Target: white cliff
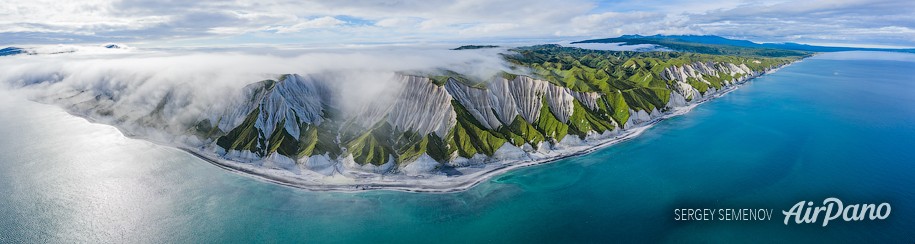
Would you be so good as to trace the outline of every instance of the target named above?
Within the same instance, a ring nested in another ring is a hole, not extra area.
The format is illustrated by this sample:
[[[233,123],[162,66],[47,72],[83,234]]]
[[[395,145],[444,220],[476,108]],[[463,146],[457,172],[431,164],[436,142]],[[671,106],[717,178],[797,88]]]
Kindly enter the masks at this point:
[[[598,101],[601,97],[600,93],[594,92],[574,92],[570,92],[573,97],[589,109],[596,110],[598,109]]]
[[[675,81],[675,85],[671,88],[689,101],[699,99],[704,95],[695,88],[687,83],[690,78],[707,84],[711,84],[705,77],[710,76],[719,77],[722,73],[727,74],[733,77],[739,74],[743,74],[736,82],[746,80],[750,76],[757,75],[744,64],[736,65],[732,63],[718,62],[719,63],[707,62],[696,62],[685,65],[679,66],[673,66],[665,68],[661,73],[661,77],[666,80]],[[735,84],[735,80],[724,80],[725,85]],[[710,91],[706,91],[708,94]],[[711,91],[713,94],[715,91]]]
[[[514,118],[520,115],[522,119],[530,123],[536,123],[540,117],[544,99],[551,112],[562,122],[567,122],[574,110],[573,105],[577,95],[581,97],[582,103],[592,108],[596,108],[599,96],[595,93],[587,93],[573,92],[567,88],[554,85],[546,81],[519,75],[516,79],[509,80],[501,77],[493,79],[486,88],[475,88],[451,79],[445,85],[446,89],[458,102],[464,106],[473,117],[489,129],[496,129],[502,126],[510,125]]]
[[[546,90],[546,95],[547,101],[551,111],[560,121],[564,123],[568,123],[569,118],[572,114],[574,109],[573,105],[574,99],[569,88],[556,86],[548,83]]]
[[[348,180],[347,186],[385,182],[395,185],[408,185],[421,179],[436,179],[421,183],[471,181],[505,168],[574,155],[613,142],[630,138],[661,119],[688,111],[692,106],[732,90],[734,86],[768,71],[754,71],[744,64],[721,62],[694,62],[665,68],[659,73],[654,69],[641,82],[660,76],[663,81],[652,80],[649,88],[640,83],[635,86],[651,90],[626,90],[625,85],[613,84],[606,91],[615,93],[605,99],[597,92],[582,92],[529,76],[495,77],[482,84],[467,84],[452,78],[439,85],[425,77],[382,72],[345,78],[366,80],[355,84],[384,84],[378,87],[370,86],[364,90],[384,89],[371,97],[342,97],[354,88],[336,84],[339,74],[306,76],[284,75],[280,79],[257,82],[240,89],[235,85],[225,95],[188,109],[186,97],[200,90],[163,89],[162,93],[146,94],[134,100],[124,100],[126,88],[143,85],[143,81],[117,82],[101,82],[91,89],[79,87],[48,101],[69,104],[68,110],[127,129],[127,134],[176,145],[215,164],[257,175],[288,176],[318,185],[339,183],[325,179]],[[462,131],[455,130],[460,107],[485,128],[461,127]],[[691,85],[697,82],[709,85],[703,93]],[[586,108],[581,116],[576,116],[576,101]],[[346,131],[354,124],[370,133]],[[529,123],[506,129],[518,118]],[[175,111],[191,111],[192,116],[177,116]],[[717,79],[723,82],[720,88],[711,86]],[[628,113],[627,121],[615,121]],[[656,103],[659,99],[668,101],[666,105]],[[663,91],[665,80],[670,92]],[[415,132],[418,136],[401,132]]]
[[[387,117],[389,122],[396,128],[405,131],[409,130],[424,135],[434,132],[440,137],[444,137],[454,125],[456,122],[456,114],[451,104],[452,96],[447,92],[445,88],[433,84],[428,78],[413,76],[403,76],[401,80],[402,85],[400,91]]]
[[[249,98],[237,101],[238,106],[230,109],[215,121],[219,121],[217,125],[222,131],[228,131],[242,123],[246,116],[256,108],[260,108],[255,127],[268,134],[274,131],[275,126],[282,126],[291,135],[296,137],[300,135],[299,124],[320,124],[323,120],[323,110],[322,91],[314,80],[297,75],[286,75],[280,80],[273,82],[262,82],[251,85],[245,88],[244,97]]]
[[[510,124],[519,114],[517,109],[518,107],[512,94],[513,87],[509,81],[503,78],[496,78],[488,86],[490,94],[490,103],[497,117],[498,117],[502,124]]]
[[[475,88],[461,83],[453,79],[449,79],[445,85],[446,90],[478,121],[482,123],[482,125],[488,129],[494,129],[499,128],[502,124],[493,111],[492,100],[493,99],[488,89]],[[510,108],[514,111],[515,110],[503,101],[499,109]]]
[[[534,79],[524,76],[519,76],[512,80],[500,79],[503,82],[507,82],[516,105],[516,110],[522,118],[531,123],[535,123],[539,118],[542,105],[542,100],[545,93],[548,82]]]

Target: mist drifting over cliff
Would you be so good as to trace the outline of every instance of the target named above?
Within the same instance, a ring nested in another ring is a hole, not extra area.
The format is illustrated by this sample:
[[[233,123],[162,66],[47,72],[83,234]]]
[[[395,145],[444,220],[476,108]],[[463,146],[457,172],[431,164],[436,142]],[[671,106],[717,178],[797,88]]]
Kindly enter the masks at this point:
[[[395,85],[397,75],[403,73],[424,73],[448,70],[486,81],[508,66],[498,55],[505,49],[456,50],[428,47],[381,47],[328,50],[271,50],[264,52],[260,49],[226,51],[222,50],[167,50],[111,49],[81,46],[32,47],[32,50],[44,50],[33,55],[20,55],[0,57],[0,83],[7,88],[25,91],[34,100],[51,103],[67,98],[66,105],[79,106],[86,100],[96,100],[90,108],[77,108],[76,110],[101,110],[114,119],[126,119],[142,117],[154,111],[165,121],[162,126],[185,125],[199,120],[202,114],[224,109],[240,96],[244,87],[262,80],[275,79],[284,74],[297,74],[326,83],[335,97],[340,98],[339,109],[349,111],[361,108],[367,104],[387,96]],[[66,50],[58,53],[46,50]]]

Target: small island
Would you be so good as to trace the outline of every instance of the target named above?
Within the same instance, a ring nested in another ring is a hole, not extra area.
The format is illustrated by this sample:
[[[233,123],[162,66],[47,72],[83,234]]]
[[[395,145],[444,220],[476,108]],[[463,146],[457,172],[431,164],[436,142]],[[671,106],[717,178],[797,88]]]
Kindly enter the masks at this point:
[[[494,45],[462,45],[464,46],[459,46],[461,47],[450,49],[453,50],[463,50],[482,49],[493,48],[497,48],[500,46]]]

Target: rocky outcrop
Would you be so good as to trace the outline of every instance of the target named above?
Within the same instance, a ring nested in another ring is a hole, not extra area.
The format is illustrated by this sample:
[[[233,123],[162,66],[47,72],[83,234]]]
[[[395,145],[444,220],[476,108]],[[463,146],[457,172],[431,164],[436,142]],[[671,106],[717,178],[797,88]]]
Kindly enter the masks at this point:
[[[397,169],[413,175],[439,168],[444,163],[460,167],[471,162],[482,163],[496,158],[496,153],[503,158],[509,150],[512,158],[521,158],[526,151],[519,148],[529,148],[531,152],[539,152],[542,141],[531,141],[538,145],[538,150],[527,144],[519,147],[498,139],[466,138],[486,143],[501,143],[490,149],[493,155],[475,154],[470,158],[452,156],[436,160],[422,149],[408,162],[399,162],[398,156],[389,146],[386,138],[401,138],[400,133],[410,131],[421,137],[434,134],[441,140],[452,134],[457,122],[457,110],[454,106],[460,106],[487,131],[499,131],[519,118],[543,131],[548,143],[553,147],[560,141],[583,141],[575,136],[564,136],[576,110],[575,106],[583,106],[589,110],[581,113],[599,113],[602,94],[594,92],[581,92],[526,76],[518,76],[511,79],[496,77],[486,84],[469,84],[450,78],[442,85],[437,85],[426,77],[397,75],[382,97],[373,98],[356,115],[342,116],[348,121],[361,125],[364,132],[353,133],[360,136],[357,151],[349,152],[344,148],[344,153],[335,159],[326,154],[314,156],[306,155],[296,160],[304,167],[322,172],[351,170],[357,172],[382,173]],[[249,117],[245,112],[258,112],[255,128],[261,138],[257,145],[263,150],[272,139],[271,131],[280,126],[296,140],[302,135],[300,128],[319,125],[324,121],[324,109],[335,105],[321,92],[327,89],[320,83],[297,75],[287,75],[275,82],[265,81],[248,87],[236,110],[230,111],[219,120],[219,128],[231,128]],[[628,108],[628,118],[622,126],[628,128],[647,123],[663,115],[667,109],[686,106],[720,90],[709,86],[704,94],[688,83],[697,81],[709,84],[710,77],[740,77],[723,83],[726,87],[758,74],[744,66],[727,63],[696,62],[686,65],[668,67],[661,72],[661,77],[669,81],[671,90],[665,107],[654,107],[650,111]],[[247,153],[237,150],[226,150],[221,154],[252,162],[252,157],[286,158],[268,155]],[[606,133],[619,125],[613,120],[600,131],[583,131],[585,136]],[[576,128],[589,128],[587,117],[577,117]],[[388,124],[392,130],[378,130],[380,124]],[[363,163],[371,157],[375,165]],[[541,120],[541,116],[551,116],[551,119]],[[359,157],[354,157],[353,153],[360,153]]]
[[[574,109],[573,106],[574,97],[573,97],[569,88],[556,86],[549,83],[546,87],[546,94],[547,102],[550,108],[550,110],[561,122],[565,123],[569,123],[569,118],[572,114]]]
[[[66,104],[68,111],[125,129],[126,134],[174,144],[218,161],[244,166],[243,172],[277,172],[320,182],[322,176],[336,181],[368,182],[380,178],[413,180],[473,173],[522,161],[550,159],[580,152],[609,139],[641,132],[638,126],[658,121],[660,117],[687,111],[693,105],[731,90],[733,86],[765,72],[763,65],[784,63],[791,59],[762,59],[749,63],[745,57],[729,57],[626,53],[593,53],[570,49],[544,56],[541,51],[553,52],[550,46],[517,56],[503,55],[512,67],[505,73],[484,78],[437,69],[408,71],[424,75],[413,76],[394,71],[321,71],[305,76],[292,74],[253,83],[240,89],[234,86],[216,87],[203,95],[199,85],[159,87],[158,83],[143,84],[148,80],[130,78],[104,79],[89,87],[81,81],[44,101]],[[68,75],[48,74],[33,79],[60,82]],[[20,53],[20,49],[3,49],[0,53]],[[746,64],[728,62],[744,59]]]
[[[400,80],[401,86],[394,102],[390,105],[391,107],[386,120],[396,128],[402,131],[412,131],[424,135],[434,132],[440,137],[444,137],[455,124],[456,115],[451,103],[452,97],[445,89],[432,83],[428,78],[413,76],[403,76]]]
[[[543,96],[545,93],[548,82],[540,80],[533,79],[529,77],[520,76],[510,80],[498,77],[496,82],[507,82],[510,89],[512,98],[516,105],[515,109],[522,118],[529,122],[533,122],[539,119],[541,108],[543,104]]]
[[[686,98],[678,92],[673,90],[670,94],[669,101],[667,107],[670,108],[686,106],[688,105],[688,102]]]
[[[718,62],[719,63],[709,62],[694,62],[686,65],[666,67],[661,73],[661,77],[666,80],[675,82],[671,89],[677,92],[688,100],[699,99],[704,95],[687,82],[691,79],[710,85],[712,83],[705,78],[710,77],[721,77],[721,74],[726,74],[730,77],[740,77],[738,78],[726,79],[723,81],[725,85],[730,85],[736,82],[746,80],[748,77],[758,75],[750,69],[744,64],[736,65],[732,63]]]
[[[446,90],[479,122],[488,129],[494,129],[500,127],[502,124],[494,112],[493,101],[494,97],[491,94],[492,89],[475,88],[461,83],[453,79],[449,79],[445,85]],[[509,103],[503,100],[498,100],[499,109],[509,109],[506,111],[514,111],[514,100]],[[508,91],[506,90],[500,90],[498,97],[504,97],[501,91]]]
[[[718,63],[708,62],[695,62],[686,65],[678,66],[673,66],[665,68],[661,73],[661,77],[667,80],[674,80],[686,83],[688,78],[692,78],[707,83],[703,76],[712,76],[719,77],[721,72],[734,76],[738,74],[754,74],[754,72],[744,64],[736,65],[732,63],[726,63],[722,62]]]
[[[319,124],[324,120],[323,105],[323,90],[320,84],[311,79],[296,75],[286,75],[277,81],[263,81],[247,86],[244,90],[244,96],[250,99],[240,99],[225,113],[213,121],[219,121],[217,125],[222,131],[228,131],[240,125],[251,112],[258,108],[259,115],[256,121],[255,127],[266,133],[273,132],[275,127],[281,126],[291,135],[299,137],[301,124]]]
[[[594,110],[598,109],[598,100],[601,98],[600,93],[592,92],[576,92],[574,90],[571,94],[574,98],[588,108]]]
[[[509,124],[519,115],[518,106],[514,98],[513,91],[518,89],[514,87],[518,84],[514,84],[503,78],[496,78],[488,86],[490,94],[490,105],[493,109],[493,111],[501,123],[502,124]]]
[[[573,104],[576,99],[591,108],[596,108],[599,96],[595,93],[572,92],[569,88],[553,85],[546,81],[535,79],[525,76],[520,76],[511,80],[500,77],[493,79],[486,88],[475,88],[452,79],[448,81],[445,85],[449,93],[472,114],[474,118],[489,129],[497,129],[502,126],[510,125],[515,118],[520,115],[522,119],[530,123],[535,123],[540,118],[544,99],[551,113],[562,122],[566,123],[574,110]],[[576,95],[582,98],[577,99]]]

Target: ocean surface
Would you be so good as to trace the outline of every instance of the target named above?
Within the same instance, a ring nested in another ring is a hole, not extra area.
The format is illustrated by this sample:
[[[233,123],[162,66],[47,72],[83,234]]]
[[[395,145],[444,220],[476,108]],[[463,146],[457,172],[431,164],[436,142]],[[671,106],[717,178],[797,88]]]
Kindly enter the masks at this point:
[[[701,105],[688,114],[663,121],[638,138],[582,156],[509,172],[462,193],[439,194],[374,191],[354,193],[312,192],[266,183],[219,169],[179,150],[123,136],[114,128],[71,116],[55,106],[33,103],[8,90],[0,94],[0,243],[20,242],[39,243],[156,243],[171,242],[194,243],[289,242],[330,243],[478,243],[482,242],[561,243],[618,242],[834,242],[912,243],[915,239],[915,77],[915,55],[872,52],[850,52],[819,55],[757,79],[724,97]],[[887,220],[850,222],[834,220],[829,225],[784,223],[783,213],[799,201],[814,201],[818,207],[828,197],[840,198],[845,204],[888,202],[893,208]],[[774,208],[774,217],[768,221],[674,221],[676,208]]]

